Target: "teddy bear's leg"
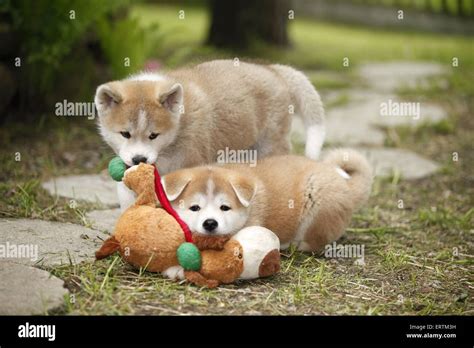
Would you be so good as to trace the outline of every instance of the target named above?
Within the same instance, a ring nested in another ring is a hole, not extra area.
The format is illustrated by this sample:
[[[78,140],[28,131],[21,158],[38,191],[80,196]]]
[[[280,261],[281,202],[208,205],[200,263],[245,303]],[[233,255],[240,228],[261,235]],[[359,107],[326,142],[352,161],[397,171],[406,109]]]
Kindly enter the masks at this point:
[[[279,269],[280,258],[279,257],[280,243],[278,237],[270,230],[260,226],[252,226],[242,229],[231,238],[239,242],[243,250],[244,269],[239,278],[242,279],[254,279],[276,273]]]
[[[206,278],[198,272],[194,271],[185,271],[184,273],[187,280],[192,283],[198,286],[211,288],[215,288],[219,285],[219,281],[211,279]]]
[[[279,272],[280,268],[280,251],[276,249],[275,249],[271,251],[265,256],[260,264],[258,273],[260,278],[261,277],[267,277],[275,274]]]
[[[121,182],[117,182],[117,193],[120,205],[121,212],[123,212],[127,209],[132,205],[134,204],[137,196],[134,191],[130,190],[121,180]]]
[[[104,241],[104,242],[100,249],[95,253],[96,259],[96,260],[100,260],[109,256],[120,249],[120,243],[116,240],[114,236],[113,236]]]

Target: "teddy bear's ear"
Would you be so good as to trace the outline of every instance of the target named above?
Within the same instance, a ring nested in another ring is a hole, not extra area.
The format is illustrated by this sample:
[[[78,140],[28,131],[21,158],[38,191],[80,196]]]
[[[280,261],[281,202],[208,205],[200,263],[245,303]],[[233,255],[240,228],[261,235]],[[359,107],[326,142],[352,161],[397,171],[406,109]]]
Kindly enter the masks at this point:
[[[173,201],[177,199],[181,194],[192,179],[190,176],[185,176],[180,172],[176,172],[164,176],[161,181],[164,190],[166,194],[169,201]]]
[[[250,202],[255,195],[256,191],[256,183],[252,180],[242,176],[241,176],[230,179],[230,183],[236,195],[240,202],[244,207],[248,207],[250,204]]]

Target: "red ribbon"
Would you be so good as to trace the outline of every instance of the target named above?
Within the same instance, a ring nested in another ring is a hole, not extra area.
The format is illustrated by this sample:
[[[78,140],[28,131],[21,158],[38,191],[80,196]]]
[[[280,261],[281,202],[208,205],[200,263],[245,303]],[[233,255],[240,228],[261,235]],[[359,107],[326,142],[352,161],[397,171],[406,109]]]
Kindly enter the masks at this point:
[[[191,232],[187,224],[180,218],[178,214],[171,205],[165,193],[161,181],[161,177],[155,165],[154,167],[155,191],[159,201],[164,209],[177,221],[184,233],[186,241],[192,243],[193,241]]]

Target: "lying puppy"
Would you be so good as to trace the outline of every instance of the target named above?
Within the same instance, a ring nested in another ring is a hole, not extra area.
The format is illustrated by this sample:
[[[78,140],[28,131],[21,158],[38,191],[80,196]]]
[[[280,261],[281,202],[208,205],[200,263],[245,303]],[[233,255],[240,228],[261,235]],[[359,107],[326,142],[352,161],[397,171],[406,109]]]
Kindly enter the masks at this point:
[[[109,82],[98,87],[95,97],[99,118],[99,129],[104,139],[129,167],[142,162],[157,165],[160,173],[165,174],[178,169],[217,162],[219,152],[227,150],[253,149],[262,158],[271,155],[289,154],[290,147],[289,134],[293,114],[302,117],[306,130],[306,156],[317,159],[324,140],[324,112],[320,97],[306,76],[291,67],[279,65],[259,65],[240,62],[236,64],[230,60],[217,60],[163,74],[140,74],[124,80]],[[135,197],[119,186],[119,198],[123,210],[133,203]]]
[[[327,244],[338,239],[343,233],[350,221],[352,213],[365,202],[369,195],[373,176],[370,166],[363,156],[352,150],[341,149],[330,152],[322,162],[317,162],[301,156],[280,156],[267,158],[258,162],[256,167],[240,164],[217,166],[207,166],[181,170],[168,174],[162,179],[165,190],[173,206],[194,233],[219,236],[233,234],[245,227],[254,225],[263,226],[273,231],[279,238],[283,249],[295,243],[300,251],[319,251]]]

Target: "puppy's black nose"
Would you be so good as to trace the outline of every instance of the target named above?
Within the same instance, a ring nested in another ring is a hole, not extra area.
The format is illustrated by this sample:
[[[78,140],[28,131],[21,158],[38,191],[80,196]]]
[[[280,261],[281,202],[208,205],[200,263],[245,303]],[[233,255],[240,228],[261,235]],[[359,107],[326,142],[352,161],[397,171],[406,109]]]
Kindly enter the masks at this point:
[[[211,232],[212,232],[218,227],[218,223],[216,220],[212,219],[206,219],[203,223],[203,227],[206,231]]]
[[[147,158],[143,156],[139,155],[132,157],[133,164],[138,165],[140,163],[145,163],[147,162]]]

